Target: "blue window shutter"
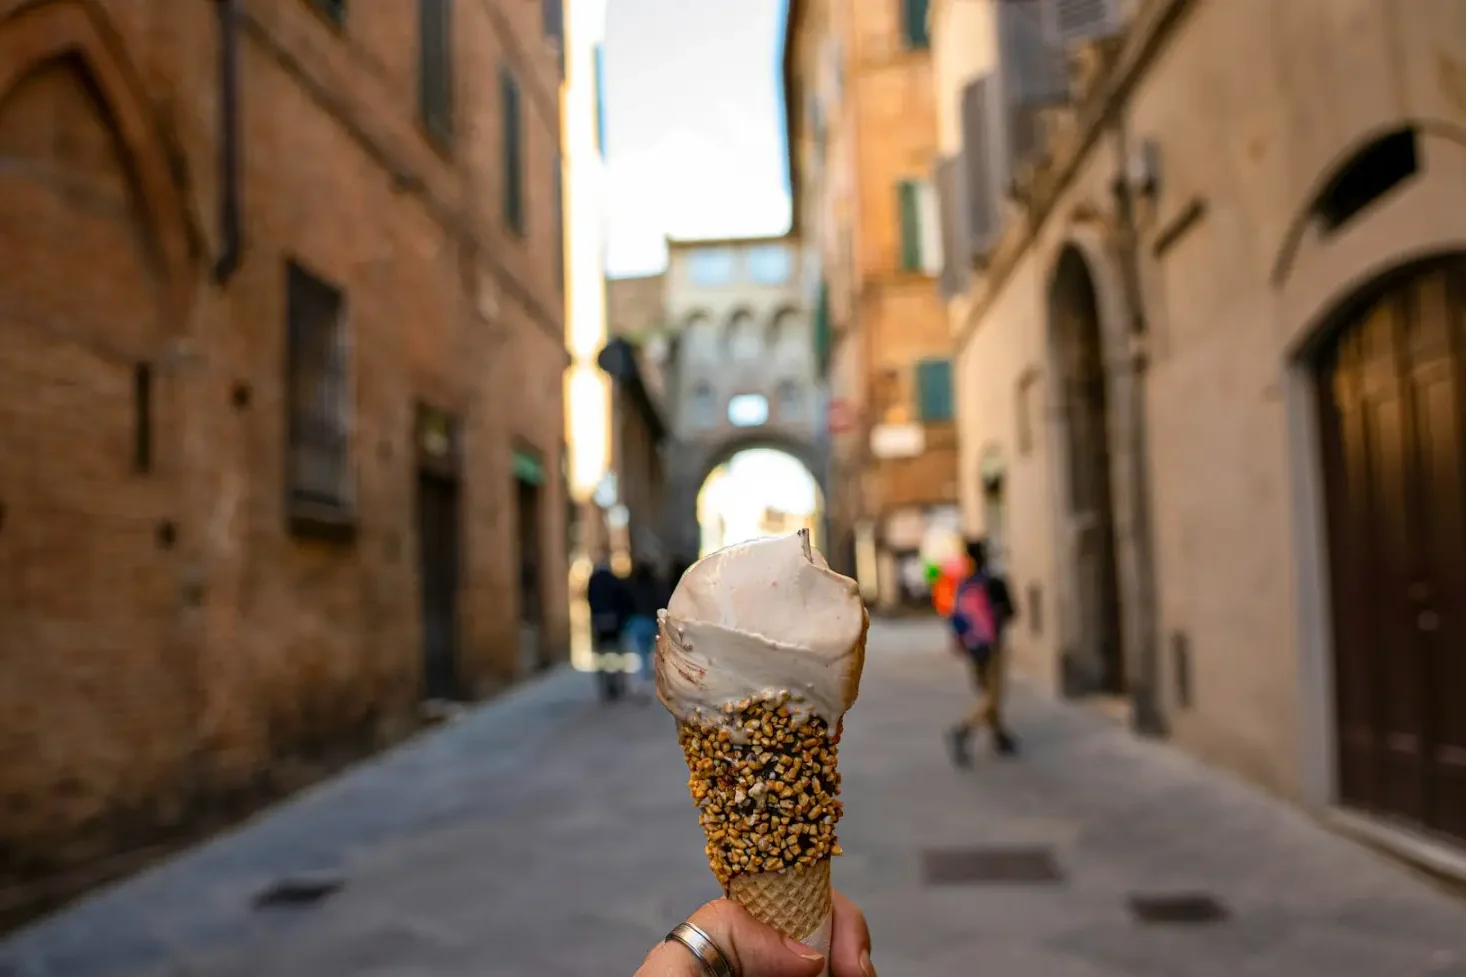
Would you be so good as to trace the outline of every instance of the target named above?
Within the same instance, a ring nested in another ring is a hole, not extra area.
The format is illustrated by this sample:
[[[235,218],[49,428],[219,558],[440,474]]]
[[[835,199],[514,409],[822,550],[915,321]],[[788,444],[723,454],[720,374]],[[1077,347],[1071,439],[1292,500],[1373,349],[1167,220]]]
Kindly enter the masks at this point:
[[[902,23],[904,39],[908,48],[915,49],[924,49],[930,46],[930,38],[928,28],[928,18],[929,0],[901,0],[902,10]]]
[[[919,415],[923,423],[947,423],[954,419],[954,397],[951,359],[923,359],[917,363],[917,378]]]

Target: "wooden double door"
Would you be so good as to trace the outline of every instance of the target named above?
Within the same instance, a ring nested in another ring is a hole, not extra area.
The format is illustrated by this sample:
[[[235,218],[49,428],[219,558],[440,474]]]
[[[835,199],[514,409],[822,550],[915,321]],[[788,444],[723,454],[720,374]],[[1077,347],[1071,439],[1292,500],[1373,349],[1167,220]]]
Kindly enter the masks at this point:
[[[1331,558],[1339,794],[1344,805],[1466,843],[1466,258],[1458,258],[1396,274],[1375,289],[1321,360],[1319,385]]]

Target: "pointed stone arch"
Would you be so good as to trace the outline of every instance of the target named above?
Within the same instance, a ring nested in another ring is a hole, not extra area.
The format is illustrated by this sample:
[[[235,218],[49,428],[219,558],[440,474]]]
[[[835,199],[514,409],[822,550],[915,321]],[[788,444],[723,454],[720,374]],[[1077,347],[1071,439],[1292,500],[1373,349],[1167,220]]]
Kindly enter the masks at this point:
[[[185,197],[175,178],[166,141],[156,119],[152,116],[142,78],[127,56],[123,40],[94,0],[40,0],[16,6],[0,2],[0,109],[24,79],[58,62],[67,63],[82,74],[97,96],[121,148],[144,216],[149,246],[154,250],[164,286],[163,320],[169,332],[183,329],[193,292],[195,254],[191,245],[189,213]]]

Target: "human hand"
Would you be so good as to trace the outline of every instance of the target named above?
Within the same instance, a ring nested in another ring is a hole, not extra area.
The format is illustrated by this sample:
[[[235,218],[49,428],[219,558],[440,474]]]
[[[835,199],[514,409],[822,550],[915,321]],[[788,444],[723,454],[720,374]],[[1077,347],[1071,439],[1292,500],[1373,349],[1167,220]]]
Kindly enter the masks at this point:
[[[703,906],[687,920],[705,933],[725,956],[736,977],[818,977],[824,966],[824,957],[811,948],[780,936],[776,931],[755,919],[737,903],[721,898]],[[870,935],[863,913],[847,898],[837,891],[832,892],[833,917],[830,956],[830,977],[876,977],[870,958]],[[634,977],[707,977],[703,965],[684,945],[671,941],[661,943],[649,953]]]

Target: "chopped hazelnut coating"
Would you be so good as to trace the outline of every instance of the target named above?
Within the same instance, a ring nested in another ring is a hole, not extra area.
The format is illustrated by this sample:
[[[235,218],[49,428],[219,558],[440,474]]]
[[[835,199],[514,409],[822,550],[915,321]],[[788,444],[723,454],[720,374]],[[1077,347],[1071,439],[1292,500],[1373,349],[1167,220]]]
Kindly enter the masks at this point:
[[[712,870],[725,890],[734,876],[811,866],[840,852],[834,829],[843,811],[838,796],[837,737],[830,737],[826,723],[819,718],[796,719],[788,693],[729,704],[716,722],[681,724],[679,738],[690,770],[689,789],[707,839],[706,853]]]

